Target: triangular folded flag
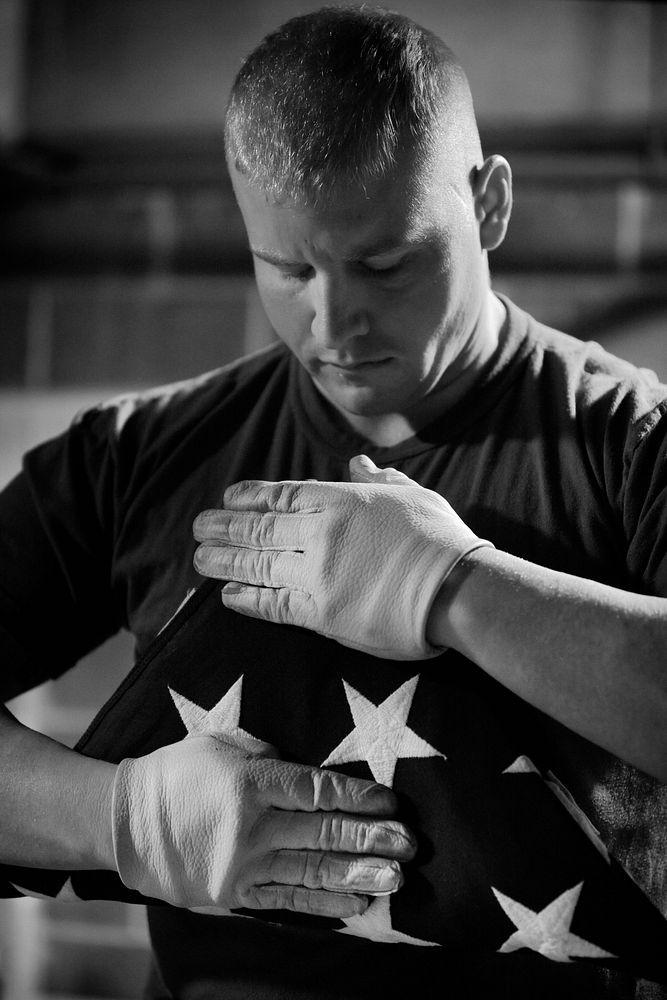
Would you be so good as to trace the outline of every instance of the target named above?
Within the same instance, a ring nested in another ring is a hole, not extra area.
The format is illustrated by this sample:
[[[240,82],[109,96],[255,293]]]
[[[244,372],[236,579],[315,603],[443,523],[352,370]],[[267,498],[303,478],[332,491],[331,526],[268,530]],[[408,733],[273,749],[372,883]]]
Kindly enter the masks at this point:
[[[219,583],[207,580],[178,611],[107,703],[76,746],[82,754],[114,762],[145,754],[195,731],[239,731],[275,746],[283,758],[377,780],[392,787],[400,800],[399,817],[417,834],[420,846],[416,860],[404,866],[405,884],[394,896],[376,898],[363,915],[343,921],[272,911],[240,911],[257,919],[316,927],[382,942],[500,954],[529,949],[554,962],[586,962],[619,969],[646,979],[667,983],[667,920],[604,847],[597,833],[553,775],[537,771],[529,742],[531,708],[462,657],[450,651],[435,659],[408,663],[380,660],[307,631],[246,618],[223,608]],[[71,895],[143,902],[141,896],[126,889],[115,872],[45,871],[2,866],[6,895]]]

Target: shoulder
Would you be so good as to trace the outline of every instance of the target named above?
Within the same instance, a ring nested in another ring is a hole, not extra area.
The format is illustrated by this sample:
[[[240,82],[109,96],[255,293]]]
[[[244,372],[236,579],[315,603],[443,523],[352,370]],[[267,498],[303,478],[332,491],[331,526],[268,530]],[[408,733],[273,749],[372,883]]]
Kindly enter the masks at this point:
[[[131,442],[135,445],[146,444],[155,438],[174,437],[182,438],[189,430],[213,419],[226,419],[237,410],[246,415],[259,405],[263,395],[277,381],[286,381],[289,376],[289,353],[282,343],[276,343],[224,366],[196,377],[136,392],[122,393],[76,415],[73,428],[104,436],[114,447]]]
[[[24,456],[24,469],[35,479],[46,476],[64,481],[68,475],[80,482],[92,477],[100,485],[106,481],[115,493],[121,487],[129,491],[131,485],[178,461],[189,467],[197,465],[205,452],[220,448],[233,437],[234,428],[243,424],[251,415],[266,408],[267,397],[284,397],[290,371],[289,352],[279,343],[197,377],[141,391],[125,393],[105,400],[78,413],[65,432],[41,444]]]
[[[598,342],[578,338],[543,324],[510,304],[510,314],[514,323],[522,329],[530,359],[531,373],[541,394],[549,393],[554,400],[567,408],[571,417],[584,427],[610,423],[626,426],[631,440],[635,443],[657,426],[667,410],[667,388],[652,370],[638,367],[606,350]]]

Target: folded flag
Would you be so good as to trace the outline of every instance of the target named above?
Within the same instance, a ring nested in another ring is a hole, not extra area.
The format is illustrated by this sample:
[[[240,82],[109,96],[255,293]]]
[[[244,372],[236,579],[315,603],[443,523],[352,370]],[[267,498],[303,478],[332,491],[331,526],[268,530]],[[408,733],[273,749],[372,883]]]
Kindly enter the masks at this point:
[[[226,610],[220,601],[220,584],[207,580],[178,611],[99,713],[76,747],[82,754],[114,762],[143,755],[195,732],[239,730],[275,746],[284,759],[334,769],[359,777],[373,778],[393,788],[400,802],[399,817],[417,834],[420,847],[415,861],[404,866],[405,884],[396,895],[375,898],[363,915],[341,920],[272,911],[233,911],[255,919],[317,927],[381,942],[505,954],[527,948],[554,962],[582,961],[624,970],[643,978],[667,983],[667,920],[605,848],[598,834],[553,774],[537,770],[527,723],[532,709],[452,650],[435,659],[408,663],[380,660],[301,629],[264,623]],[[84,871],[64,872],[0,866],[6,894],[151,902],[125,887],[114,872]]]

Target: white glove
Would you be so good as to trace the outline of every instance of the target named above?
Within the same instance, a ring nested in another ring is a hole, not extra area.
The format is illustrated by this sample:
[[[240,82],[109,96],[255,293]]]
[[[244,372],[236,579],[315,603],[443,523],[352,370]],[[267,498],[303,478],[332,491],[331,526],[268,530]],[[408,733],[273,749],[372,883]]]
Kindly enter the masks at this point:
[[[340,918],[361,913],[369,903],[365,896],[393,892],[403,883],[399,862],[415,855],[414,838],[403,825],[386,817],[396,808],[393,792],[381,785],[247,751],[231,734],[198,734],[137,759],[124,759],[119,766],[114,786],[112,809],[114,854],[118,871],[125,886],[181,907],[199,907],[287,909]]]
[[[426,640],[426,624],[433,601],[445,579],[467,553],[491,543],[477,537],[439,494],[423,488],[395,469],[380,471],[365,456],[349,463],[353,476],[367,481],[349,483],[244,481],[226,489],[223,510],[204,511],[194,522],[194,536],[200,543],[195,556],[195,568],[204,575],[233,582],[222,589],[223,604],[242,613],[271,621],[306,627],[347,645],[390,659],[418,659],[441,653]]]

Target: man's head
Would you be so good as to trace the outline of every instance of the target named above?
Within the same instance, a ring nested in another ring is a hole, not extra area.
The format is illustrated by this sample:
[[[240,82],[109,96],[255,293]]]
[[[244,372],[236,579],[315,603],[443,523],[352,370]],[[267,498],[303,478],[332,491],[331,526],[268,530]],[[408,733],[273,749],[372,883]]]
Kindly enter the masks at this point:
[[[393,169],[402,149],[409,147],[415,154],[425,156],[435,141],[444,141],[466,170],[482,158],[468,81],[453,53],[432,33],[399,14],[371,8],[327,7],[292,19],[272,33],[246,59],[232,88],[227,111],[225,137],[229,164],[253,186],[262,188],[274,202],[288,198],[313,204],[340,185],[351,183],[363,186]]]
[[[329,8],[296,18],[271,35],[248,57],[234,86],[228,108],[226,139],[230,174],[249,237],[260,296],[275,331],[308,370],[318,388],[352,425],[378,444],[400,441],[451,404],[471,383],[493,349],[504,310],[490,292],[485,251],[498,245],[504,236],[511,202],[509,167],[501,157],[482,157],[467,80],[451,52],[434,35],[400,16],[366,8]]]

